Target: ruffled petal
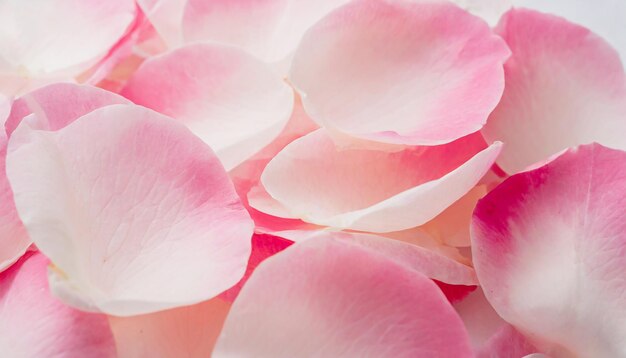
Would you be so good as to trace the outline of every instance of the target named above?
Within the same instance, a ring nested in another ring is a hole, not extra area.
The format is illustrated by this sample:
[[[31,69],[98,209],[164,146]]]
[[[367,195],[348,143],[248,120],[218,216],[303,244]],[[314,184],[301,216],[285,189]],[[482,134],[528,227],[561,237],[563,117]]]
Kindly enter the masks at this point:
[[[225,171],[211,150],[185,128],[171,119],[139,106],[113,105],[91,112],[58,132],[41,131],[31,127],[31,121],[24,121],[11,137],[7,159],[7,173],[15,195],[16,207],[33,241],[52,261],[56,268],[51,279],[53,291],[66,303],[88,310],[100,311],[119,316],[139,314],[196,303],[213,297],[235,284],[244,274],[249,254],[253,223],[240,201]]]
[[[289,144],[266,166],[261,178],[262,183],[267,192],[294,216],[313,224],[373,232],[389,232],[415,227],[430,220],[469,191],[491,167],[500,150],[499,143],[487,148],[479,135],[473,135],[443,146],[409,148],[395,147],[384,150],[361,147],[348,148],[336,145],[326,130],[317,130]]]

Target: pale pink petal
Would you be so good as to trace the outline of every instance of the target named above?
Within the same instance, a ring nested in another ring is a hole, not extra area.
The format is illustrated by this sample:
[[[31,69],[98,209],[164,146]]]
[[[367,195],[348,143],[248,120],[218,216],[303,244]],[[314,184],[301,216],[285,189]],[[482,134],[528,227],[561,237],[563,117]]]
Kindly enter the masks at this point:
[[[6,137],[3,132],[0,136],[0,272],[7,268],[21,257],[26,251],[30,245],[31,241],[17,213],[13,198],[13,194],[6,175],[6,165],[7,143]]]
[[[294,100],[292,89],[266,65],[240,50],[232,47],[214,44],[197,44],[184,47],[144,62],[122,91],[123,95],[136,103],[168,115],[181,121],[212,148],[228,170],[233,168],[259,151],[279,135],[286,124],[292,112]]]
[[[513,9],[505,15],[496,29],[512,50],[512,56],[505,65],[506,86],[502,100],[490,117],[482,132],[488,141],[498,140],[506,143],[497,164],[508,173],[516,173],[569,147],[594,142],[620,149],[626,149],[626,141],[623,135],[626,131],[626,77],[618,55],[611,47],[600,38],[584,28],[557,17],[523,9]]]
[[[450,246],[459,247],[466,247],[470,246],[470,235],[469,228],[473,211],[478,200],[482,198],[487,192],[486,185],[477,185],[466,194],[447,208],[433,219],[420,227],[422,229],[438,239],[443,243]]]
[[[374,232],[387,232],[401,230],[421,225],[434,217],[465,194],[475,185],[491,166],[501,147],[498,143],[486,149],[481,137],[473,135],[446,145],[432,147],[396,148],[395,152],[378,150],[338,148],[325,130],[318,130],[291,143],[266,166],[261,178],[266,191],[294,216],[311,223],[327,226]]]
[[[170,48],[174,48],[183,44],[182,27],[182,20],[185,7],[187,0],[136,0],[139,6],[145,14],[160,36]]]
[[[465,357],[471,355],[468,338],[461,321],[436,285],[420,273],[395,263],[384,256],[350,243],[330,238],[319,238],[294,245],[262,263],[250,278],[232,307],[213,353],[214,357],[237,356],[286,357],[307,356],[332,357],[434,357]]]
[[[70,78],[85,70],[102,58],[118,41],[126,32],[131,25],[136,15],[136,6],[133,0],[113,0],[109,1],[91,0],[70,0],[36,1],[8,0],[0,3],[0,57],[18,75],[27,77],[49,77],[62,73]]]
[[[353,2],[333,12],[311,28],[303,39],[295,55],[289,78],[302,97],[305,108],[311,117],[324,127],[355,136],[383,142],[417,145],[431,145],[447,143],[479,130],[500,98],[504,87],[503,63],[510,54],[503,41],[492,33],[486,23],[448,2],[420,2],[416,3],[388,0],[364,0]]]
[[[332,10],[348,2],[350,0],[318,0],[314,1],[306,0],[188,0],[185,10],[183,24],[185,41],[215,41],[238,46],[260,59],[267,62],[277,62],[285,59],[294,51],[303,35],[308,28]]]
[[[507,324],[495,311],[486,299],[483,290],[479,288],[462,300],[453,305],[455,309],[463,321],[470,338],[472,345],[475,350],[479,350],[495,335]]]
[[[626,152],[606,148],[597,143],[572,149],[544,167],[515,175],[505,181],[478,203],[472,222],[472,248],[475,268],[487,298],[501,317],[529,336],[538,347],[559,356],[570,354],[587,357],[617,357],[626,355],[626,277],[626,176]]]
[[[250,250],[252,223],[223,168],[211,150],[183,126],[171,119],[139,106],[113,105],[91,112],[60,131],[54,132],[35,130],[25,120],[11,136],[7,161],[7,173],[15,195],[16,207],[33,241],[52,261],[57,268],[52,287],[56,294],[67,303],[83,308],[121,316],[146,313],[199,302],[213,297],[235,284],[244,274]]]
[[[95,87],[65,83],[56,83],[30,92],[18,98],[13,104],[10,115],[5,124],[6,132],[10,136],[20,123],[24,117],[32,113],[36,114],[39,123],[44,125],[43,129],[55,131],[66,126],[82,116],[98,108],[114,104],[130,104],[128,100],[118,95]]]
[[[626,61],[626,37],[624,31],[624,16],[626,13],[626,2],[619,0],[552,0],[548,1],[542,0],[513,0],[513,5],[521,7],[525,7],[560,16],[578,24],[585,26],[605,39],[619,52],[623,61]]]
[[[538,349],[523,335],[512,326],[507,324],[505,324],[485,343],[483,347],[478,350],[476,354],[477,358],[518,358],[522,357],[527,358],[547,358],[548,356],[538,353]]]
[[[78,311],[65,305],[50,294],[47,279],[47,260],[41,253],[29,253],[8,270],[0,274],[0,345],[0,351],[3,357],[37,358],[44,357],[70,358],[77,357],[111,358],[115,356],[115,347],[106,316]]]
[[[156,358],[171,358],[175,357],[196,358],[205,358],[210,356],[229,310],[230,304],[218,298],[192,305],[143,315],[125,317],[117,317],[111,316],[109,319],[116,343],[119,357]]]

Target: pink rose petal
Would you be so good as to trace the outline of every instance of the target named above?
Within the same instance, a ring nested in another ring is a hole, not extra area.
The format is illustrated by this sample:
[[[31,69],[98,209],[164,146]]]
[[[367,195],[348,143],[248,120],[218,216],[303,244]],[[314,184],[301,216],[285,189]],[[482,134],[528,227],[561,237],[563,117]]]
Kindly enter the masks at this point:
[[[499,100],[504,87],[503,63],[510,54],[503,41],[492,33],[486,23],[449,2],[410,2],[386,0],[364,0],[350,3],[333,12],[312,27],[304,37],[295,55],[289,78],[302,97],[305,108],[311,117],[321,125],[333,130],[376,141],[416,145],[433,145],[447,143],[479,130]]]
[[[139,106],[113,105],[91,112],[60,131],[51,132],[32,129],[28,120],[23,122],[11,137],[7,159],[7,173],[15,195],[16,207],[32,239],[57,267],[57,274],[52,277],[52,287],[55,293],[68,304],[82,308],[121,316],[139,314],[196,303],[213,297],[236,283],[244,274],[250,250],[252,223],[223,168],[211,150],[185,128],[171,119]]]
[[[238,46],[260,59],[267,62],[277,62],[285,59],[294,51],[303,35],[308,28],[329,12],[350,0],[318,0],[314,1],[304,0],[188,0],[185,8],[183,26],[186,41],[214,41]]]
[[[161,56],[150,59],[143,63],[122,91],[122,95],[136,103],[153,109],[181,121],[213,148],[228,171],[259,151],[277,137],[285,126],[292,112],[294,99],[292,89],[266,65],[240,50],[228,46],[213,44],[197,44],[179,48]]]
[[[50,294],[47,278],[47,259],[41,253],[29,253],[7,271],[0,273],[0,351],[3,357],[80,357],[109,358],[115,356],[115,347],[106,316],[78,311],[65,305]]]
[[[126,317],[117,317],[111,316],[109,320],[114,334],[119,357],[156,358],[173,358],[177,357],[194,358],[203,358],[210,357],[215,343],[230,307],[228,303],[218,298],[192,305],[148,314]]]
[[[418,272],[397,264],[381,255],[353,244],[330,238],[319,238],[294,245],[262,263],[250,278],[232,307],[213,353],[214,357],[235,356],[256,356],[279,357],[311,356],[330,357],[350,356],[427,357],[465,357],[471,355],[468,338],[461,321],[443,295],[433,282]]]
[[[586,29],[557,17],[523,9],[513,9],[505,15],[496,29],[512,50],[512,56],[505,65],[506,86],[502,100],[492,114],[482,132],[488,141],[500,140],[506,144],[497,162],[500,167],[511,174],[524,170],[528,167],[572,146],[594,142],[620,149],[626,149],[626,77],[618,55],[606,42]]]
[[[480,135],[472,135],[449,144],[435,147],[395,148],[396,152],[377,150],[343,148],[336,146],[326,130],[317,130],[293,142],[283,149],[266,167],[261,177],[262,183],[267,192],[294,216],[313,224],[373,232],[390,232],[418,226],[430,220],[469,191],[491,167],[500,149],[500,144],[495,144],[486,149]]]
[[[626,280],[624,275],[626,265],[626,152],[606,148],[597,143],[572,149],[544,167],[512,176],[482,199],[475,210],[472,225],[472,248],[475,268],[486,296],[500,316],[523,332],[530,334],[537,346],[556,356],[617,357],[626,355]]]

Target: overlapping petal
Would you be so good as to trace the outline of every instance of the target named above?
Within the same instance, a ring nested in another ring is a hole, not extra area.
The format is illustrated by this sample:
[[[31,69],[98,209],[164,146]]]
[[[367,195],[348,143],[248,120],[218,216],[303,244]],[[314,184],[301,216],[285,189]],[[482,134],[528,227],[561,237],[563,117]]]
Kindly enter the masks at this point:
[[[293,53],[304,33],[316,22],[332,10],[348,2],[350,0],[319,0],[315,1],[297,0],[188,0],[186,5],[183,22],[184,36],[186,41],[215,41],[238,46],[260,59],[267,62],[276,62],[284,60]]]
[[[505,15],[496,29],[512,50],[512,56],[505,65],[506,86],[501,102],[491,115],[482,132],[488,141],[498,140],[506,143],[497,164],[508,173],[516,173],[538,162],[544,161],[568,147],[595,142],[615,148],[626,149],[626,141],[623,134],[626,130],[626,77],[618,55],[606,42],[586,29],[555,16],[524,9],[513,9]]]
[[[115,357],[115,347],[106,316],[78,311],[65,305],[50,294],[47,278],[47,260],[41,253],[29,253],[7,271],[0,273],[0,344],[0,351],[4,357],[36,358],[41,357],[81,357],[110,358]]]
[[[572,149],[547,165],[535,170],[515,175],[508,179],[479,202],[473,217],[472,238],[474,264],[486,296],[500,316],[529,336],[537,346],[556,356],[615,357],[626,355],[626,282],[624,274],[626,261],[626,152],[610,149],[597,144],[591,144]]]
[[[126,317],[110,317],[109,319],[115,339],[119,357],[156,358],[170,358],[174,357],[197,358],[203,358],[210,357],[216,340],[220,332],[231,304],[217,298],[210,300],[193,305],[142,315]]]
[[[431,145],[447,143],[479,130],[501,97],[504,85],[503,63],[510,53],[503,41],[492,33],[487,24],[453,4],[446,2],[416,2],[365,0],[350,3],[333,12],[312,27],[304,37],[294,56],[289,79],[302,96],[305,108],[310,116],[322,126],[351,135],[382,142],[417,145]]]
[[[134,102],[168,115],[181,121],[197,135],[212,147],[226,168],[230,170],[259,151],[279,135],[290,117],[294,103],[293,90],[266,65],[240,50],[229,46],[213,44],[197,44],[187,46],[148,60],[142,64],[121,93]]]
[[[375,232],[389,232],[410,228],[427,222],[469,191],[480,179],[493,163],[500,149],[500,144],[495,144],[486,149],[481,137],[475,134],[446,145],[431,147],[400,148],[393,147],[394,152],[377,149],[338,147],[325,130],[318,130],[293,142],[280,152],[267,166],[261,177],[262,183],[267,192],[294,216],[311,223],[333,227]]]
[[[420,273],[395,263],[384,256],[350,243],[330,238],[319,238],[294,245],[261,264],[244,287],[232,307],[214,351],[214,357],[234,356],[288,357],[299,356],[317,356],[338,357],[347,356],[446,357],[471,355],[468,338],[461,321],[436,285]]]
[[[22,123],[11,137],[7,159],[7,173],[14,192],[17,209],[33,241],[53,262],[52,288],[61,299],[74,306],[116,315],[140,314],[199,302],[211,298],[233,285],[243,276],[250,251],[252,222],[241,204],[225,171],[211,150],[185,128],[171,119],[139,106],[113,105],[89,113],[60,131],[52,132],[37,130],[31,120]]]
[[[10,80],[5,77],[0,86],[0,91],[9,91],[13,93],[23,91],[31,80],[54,79],[70,79],[88,68],[106,55],[132,24],[136,14],[136,6],[133,0],[113,0],[109,1],[89,0],[75,0],[33,1],[7,0],[0,3],[0,62],[4,63],[4,76],[10,76]]]

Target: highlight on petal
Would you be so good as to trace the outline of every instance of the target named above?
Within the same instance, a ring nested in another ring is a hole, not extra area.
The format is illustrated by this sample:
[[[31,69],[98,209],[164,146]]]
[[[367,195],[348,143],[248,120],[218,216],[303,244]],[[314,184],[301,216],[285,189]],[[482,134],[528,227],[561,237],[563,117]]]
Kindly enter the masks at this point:
[[[512,326],[507,324],[505,324],[488,340],[482,348],[477,351],[477,358],[514,358],[518,357],[527,358],[549,358],[548,356],[541,353],[537,353],[538,349],[523,335]]]
[[[513,9],[505,15],[496,29],[512,50],[512,56],[505,65],[506,86],[501,102],[491,115],[482,132],[488,141],[501,141],[505,143],[502,153],[497,162],[502,169],[511,174],[519,172],[536,163],[546,160],[568,147],[595,142],[618,149],[626,149],[626,141],[623,134],[626,130],[626,77],[618,55],[608,44],[585,28],[568,22],[561,18],[525,9]]]
[[[8,270],[0,273],[0,335],[0,351],[3,357],[82,357],[109,358],[115,356],[115,347],[106,316],[78,311],[65,305],[50,294],[47,279],[47,259],[41,253],[28,253]]]
[[[182,23],[186,0],[136,0],[138,5],[146,15],[152,25],[160,36],[170,48],[174,48],[183,44],[182,27]]]
[[[294,100],[292,89],[266,65],[240,50],[232,47],[215,44],[194,44],[145,61],[122,91],[123,95],[138,104],[151,108],[181,121],[203,140],[213,148],[228,171],[259,151],[279,135],[286,124],[292,112]]]
[[[193,305],[141,315],[126,317],[118,317],[110,316],[109,319],[115,339],[119,357],[158,358],[184,357],[189,358],[205,358],[210,356],[231,304],[217,298]]]
[[[626,14],[626,2],[619,0],[597,0],[593,1],[581,0],[552,0],[548,1],[540,0],[512,0],[514,5],[518,7],[524,7],[564,17],[568,20],[588,28],[610,43],[621,55],[622,61],[626,61],[626,36],[624,36],[624,14]]]
[[[235,356],[256,356],[279,357],[310,356],[335,357],[349,356],[400,357],[432,357],[433,352],[446,357],[463,357],[471,355],[468,338],[461,321],[436,285],[422,274],[395,263],[384,256],[350,243],[331,238],[315,238],[292,246],[262,263],[247,282],[231,309],[213,353],[214,357]]]
[[[0,58],[17,73],[21,74],[25,73],[26,77],[45,77],[60,73],[66,74],[71,77],[90,67],[106,54],[124,34],[132,23],[136,14],[136,7],[133,0],[114,0],[108,1],[88,0],[23,1],[21,0],[5,0],[0,5]]]
[[[317,130],[289,144],[266,167],[260,179],[267,192],[294,216],[311,223],[327,226],[373,232],[390,232],[418,226],[430,220],[469,191],[480,179],[493,163],[500,150],[500,143],[487,148],[479,135],[472,135],[449,144],[435,147],[395,148],[395,152],[376,149],[337,147],[326,130]]]
[[[624,273],[626,264],[626,152],[610,149],[593,143],[570,150],[546,166],[510,177],[478,203],[472,222],[472,248],[474,265],[487,298],[501,317],[532,338],[536,346],[555,356],[616,357],[626,355],[626,302]]]
[[[10,139],[7,160],[7,174],[15,196],[16,207],[33,241],[52,261],[55,267],[51,277],[53,292],[67,303],[81,308],[122,316],[146,313],[195,303],[212,298],[239,281],[245,271],[250,248],[253,223],[242,205],[225,171],[211,150],[183,126],[171,119],[139,106],[113,105],[91,112],[58,132],[39,131],[29,127],[28,120],[22,123]]]
[[[501,39],[493,34],[487,24],[453,4],[446,2],[407,2],[391,0],[365,0],[350,3],[333,12],[312,27],[304,37],[294,57],[289,79],[302,97],[305,109],[313,119],[326,128],[363,138],[383,142],[416,145],[433,145],[447,143],[479,130],[501,97],[504,86],[503,64],[510,52]]]
[[[35,114],[42,129],[56,131],[66,126],[82,116],[98,108],[115,104],[131,104],[128,100],[116,94],[96,87],[66,83],[56,83],[35,90],[25,94],[13,102],[10,115],[6,121],[5,126],[6,132],[10,136],[24,118],[31,113]]]
[[[348,2],[349,0],[228,0],[187,0],[183,21],[184,36],[186,41],[214,41],[237,46],[265,62],[278,62],[286,59],[292,54],[307,29],[332,10]]]

